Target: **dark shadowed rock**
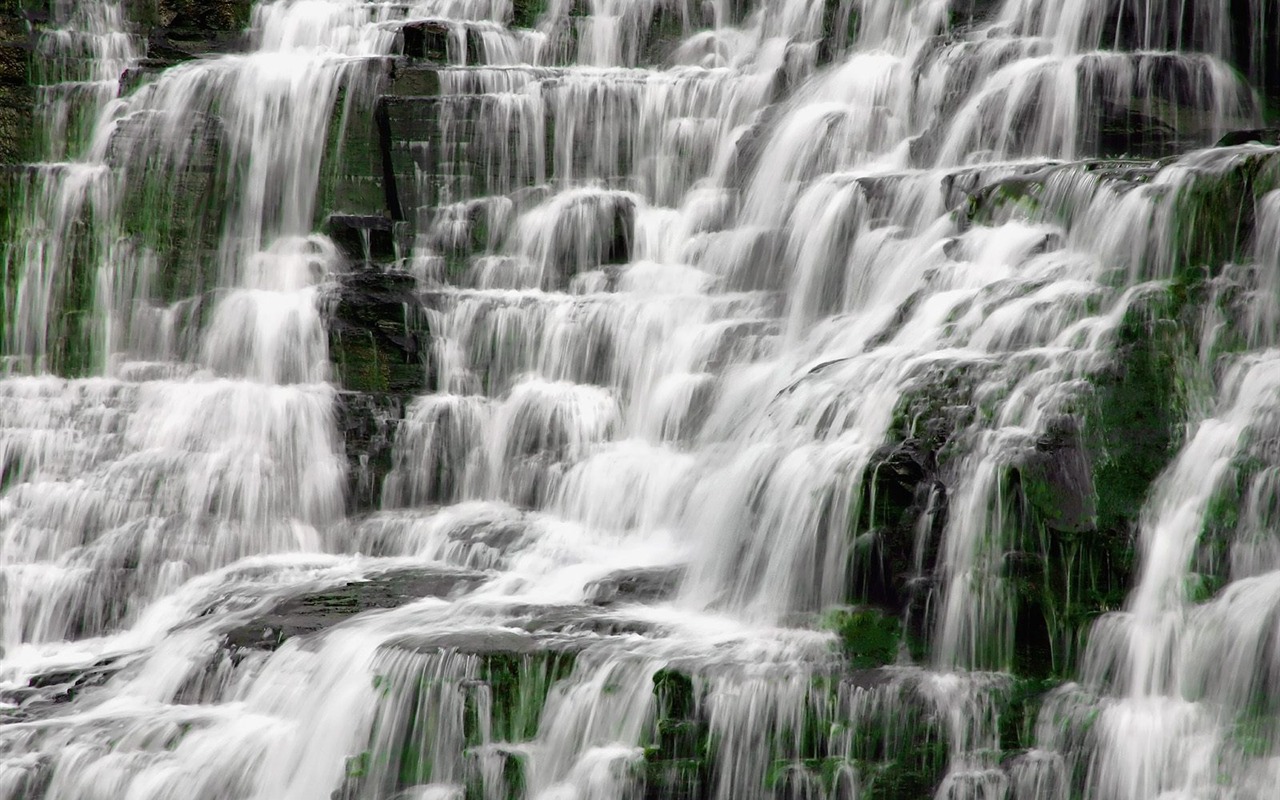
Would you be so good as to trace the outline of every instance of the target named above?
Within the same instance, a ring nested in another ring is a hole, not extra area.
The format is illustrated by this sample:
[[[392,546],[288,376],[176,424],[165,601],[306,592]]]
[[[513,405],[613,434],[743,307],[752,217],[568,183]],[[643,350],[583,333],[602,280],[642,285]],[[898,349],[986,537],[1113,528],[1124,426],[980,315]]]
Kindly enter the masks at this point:
[[[655,602],[667,599],[672,596],[678,587],[684,571],[678,567],[655,567],[623,570],[593,582],[587,586],[586,595],[587,601],[597,605],[609,605],[614,603]]]
[[[274,650],[290,638],[319,633],[359,613],[396,608],[416,600],[429,597],[447,597],[472,588],[487,579],[486,573],[438,567],[394,570],[359,581],[352,581],[337,586],[284,599],[269,611],[227,633],[224,640],[226,646],[235,650]]]
[[[328,298],[326,323],[329,336],[331,359],[335,367],[337,383],[344,389],[360,392],[414,394],[428,387],[426,331],[418,300],[414,293],[415,279],[406,273],[365,270],[338,276],[338,285]]]
[[[74,700],[86,691],[104,684],[127,664],[126,660],[116,656],[107,656],[87,665],[47,671],[32,676],[23,687],[0,690],[0,723],[27,721],[53,713],[62,705]]]
[[[1074,533],[1094,529],[1097,521],[1097,500],[1093,482],[1091,461],[1082,440],[1079,423],[1075,417],[1063,416],[1051,420],[1045,433],[1023,457],[1018,466],[1019,488],[1025,501],[1038,512],[1047,527],[1058,531]]]
[[[1215,145],[1219,147],[1237,146],[1252,143],[1274,146],[1280,145],[1280,129],[1274,128],[1256,128],[1231,131],[1223,135]]]
[[[348,505],[350,511],[369,511],[377,508],[380,504],[383,481],[392,468],[393,441],[404,415],[404,398],[395,395],[348,392],[338,392],[335,405],[337,426],[342,437],[348,464]]]
[[[379,215],[332,214],[327,218],[326,233],[349,259],[357,263],[385,263],[394,260],[396,252],[393,222],[390,218]]]

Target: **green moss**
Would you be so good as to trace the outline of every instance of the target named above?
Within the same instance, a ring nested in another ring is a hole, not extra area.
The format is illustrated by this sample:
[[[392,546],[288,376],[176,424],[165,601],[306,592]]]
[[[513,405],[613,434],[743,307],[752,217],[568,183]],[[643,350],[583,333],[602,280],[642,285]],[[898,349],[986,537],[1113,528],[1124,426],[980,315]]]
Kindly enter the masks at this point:
[[[1062,682],[1058,679],[1034,679],[1020,678],[1012,681],[1003,696],[999,698],[1000,708],[998,725],[1000,746],[1006,752],[1035,747],[1035,726],[1038,714],[1046,695]]]
[[[696,715],[698,704],[692,679],[687,673],[671,668],[664,668],[656,672],[653,678],[654,690],[656,700],[657,714],[660,719],[676,719],[683,720],[692,718]]]
[[[1131,304],[1116,334],[1116,349],[1111,367],[1092,376],[1095,402],[1084,423],[1101,449],[1101,457],[1095,465],[1094,480],[1098,496],[1098,527],[1104,530],[1115,530],[1132,526],[1151,483],[1168,462],[1178,443],[1177,436],[1185,414],[1186,398],[1181,376],[1187,345],[1187,330],[1179,321],[1186,303],[1181,291],[1175,287],[1167,291],[1150,293]]]
[[[713,781],[715,748],[708,721],[702,712],[698,688],[690,674],[676,668],[668,667],[657,671],[653,676],[654,694],[654,722],[646,740],[641,775],[647,797],[660,797],[675,800],[693,800],[707,796]]]
[[[1268,154],[1241,156],[1220,172],[1204,172],[1195,174],[1170,197],[1169,263],[1167,276],[1183,281],[1196,281],[1199,269],[1216,276],[1225,263],[1237,261],[1246,253],[1253,234],[1256,199],[1276,186],[1275,167]]]
[[[920,800],[933,796],[935,787],[939,781],[940,767],[936,767],[931,763],[908,763],[894,762],[886,764],[879,764],[866,770],[864,780],[864,790],[859,796],[860,800]]]
[[[706,761],[701,759],[671,759],[652,757],[647,753],[643,766],[643,779],[645,786],[645,796],[659,798],[666,800],[697,800],[708,796],[710,784],[710,769]]]
[[[859,774],[859,766],[856,762],[838,756],[832,757],[774,761],[766,774],[765,787],[777,796],[786,797],[807,797],[819,792],[824,796],[840,796],[837,787],[838,781]]]
[[[661,65],[677,49],[689,32],[685,15],[675,10],[672,6],[659,5],[656,9],[651,23],[644,38],[644,46],[636,60],[639,65]]]
[[[375,100],[380,93],[377,89],[367,93],[349,93],[345,87],[338,93],[330,119],[320,172],[320,182],[314,221],[319,228],[330,214],[371,215],[384,214],[389,210],[383,180],[383,157],[374,111]]]
[[[985,186],[968,197],[964,211],[968,223],[983,225],[995,225],[1014,219],[1038,219],[1042,211],[1042,197],[1045,187],[1042,179],[1011,178]]]
[[[534,28],[542,15],[546,10],[546,0],[512,0],[513,16],[510,24],[515,27],[526,28]]]
[[[391,675],[376,674],[372,681],[379,708],[370,735],[370,748],[346,759],[344,786],[335,796],[352,800],[374,794],[381,796],[441,779],[441,766],[432,761],[442,735],[460,732],[467,748],[498,746],[492,753],[503,757],[500,779],[504,797],[523,797],[526,765],[518,752],[504,748],[505,743],[518,744],[534,739],[551,686],[573,671],[574,655],[540,650],[521,652],[499,650],[466,656],[444,648],[437,653],[423,652],[424,661],[407,663],[395,658],[388,663]],[[468,797],[490,796],[484,782],[494,775],[477,771],[469,759],[465,775]],[[453,665],[452,669],[440,670],[436,658]],[[459,719],[448,716],[460,711]]]
[[[372,755],[368,749],[354,756],[347,758],[345,768],[345,774],[347,778],[357,779],[368,776]]]
[[[388,391],[390,384],[390,373],[389,364],[382,358],[372,334],[354,333],[337,339],[335,347],[331,342],[330,353],[336,369],[336,378],[339,385],[348,390],[367,393],[382,393]]]
[[[484,655],[480,676],[489,686],[492,703],[491,731],[495,740],[511,742],[526,741],[536,736],[543,708],[552,685],[570,674],[575,663],[574,655],[545,651],[530,654],[498,653]]]
[[[822,37],[819,45],[818,64],[828,63],[845,50],[857,39],[860,23],[859,9],[849,0],[823,0]]]
[[[845,657],[850,665],[856,668],[871,668],[891,664],[896,659],[901,639],[901,624],[897,618],[874,609],[840,609],[826,613],[822,626],[837,633],[840,651]]]

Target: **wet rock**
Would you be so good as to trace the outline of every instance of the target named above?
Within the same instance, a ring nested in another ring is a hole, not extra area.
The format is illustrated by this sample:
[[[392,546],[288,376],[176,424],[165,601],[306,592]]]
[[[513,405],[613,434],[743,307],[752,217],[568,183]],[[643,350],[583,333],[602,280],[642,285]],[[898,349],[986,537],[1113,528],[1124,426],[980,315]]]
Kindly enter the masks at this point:
[[[1003,5],[1002,0],[952,0],[948,5],[952,27],[973,26],[992,21],[999,13]]]
[[[667,63],[673,54],[681,45],[689,32],[684,13],[677,5],[657,4],[649,25],[643,32],[643,42],[635,58],[637,65],[662,65]]]
[[[461,62],[465,58],[465,64],[474,65],[485,63],[482,57],[484,48],[478,31],[457,21],[434,19],[407,23],[401,30],[403,53],[408,58],[419,59],[442,65]],[[460,39],[465,51],[461,53],[453,52],[458,46]],[[464,26],[459,31],[456,26]]]
[[[416,600],[429,597],[447,597],[471,589],[488,578],[484,572],[438,568],[400,569],[372,576],[365,580],[348,582],[338,586],[285,599],[269,611],[227,633],[224,638],[224,645],[232,650],[274,650],[289,639],[321,632],[357,614],[367,611],[396,608]]]
[[[836,633],[840,652],[848,664],[858,670],[867,670],[893,663],[897,657],[902,634],[901,625],[896,617],[873,608],[841,609],[829,613],[824,620],[824,626]]]
[[[540,16],[547,10],[547,0],[512,0],[512,16],[510,22],[513,27],[534,28]]]
[[[151,250],[160,261],[155,286],[156,295],[166,303],[199,296],[217,285],[216,249],[220,238],[225,207],[220,198],[224,188],[217,170],[226,134],[220,119],[210,115],[193,112],[181,121],[188,143],[180,170],[170,160],[157,158],[151,149],[157,129],[172,122],[158,114],[140,113],[124,118],[114,127],[105,153],[109,165],[130,170],[131,201],[122,212],[121,225],[132,246]]]
[[[620,571],[588,584],[586,591],[586,600],[596,605],[610,605],[616,603],[641,603],[656,602],[668,599],[676,592],[684,571],[677,567],[656,567]]]
[[[1272,111],[1280,106],[1280,27],[1273,24],[1260,25],[1255,22],[1258,7],[1253,0],[1230,0],[1225,18],[1231,27],[1232,41],[1238,44],[1231,48],[1231,58],[1233,66],[1249,77],[1252,85],[1257,89],[1265,104]]]
[[[126,660],[116,655],[97,660],[89,665],[53,670],[37,674],[28,679],[24,687],[0,690],[0,723],[9,722],[29,721],[55,712],[58,707],[73,701],[87,691],[104,684],[127,664]]]
[[[404,55],[411,58],[428,59],[444,64],[449,62],[448,56],[450,32],[450,23],[443,20],[428,20],[408,23],[401,30]]]
[[[404,637],[380,647],[373,663],[374,715],[365,749],[348,759],[345,778],[333,797],[337,800],[354,800],[371,797],[414,796],[444,769],[467,777],[468,796],[486,796],[501,788],[503,797],[522,796],[525,783],[525,764],[518,751],[520,744],[535,737],[552,687],[572,674],[576,660],[574,653],[541,646],[528,636],[501,630],[477,630]]]
[[[439,536],[445,540],[445,557],[450,564],[476,569],[506,569],[510,555],[521,548],[532,538],[529,518],[507,507],[493,513],[465,516],[448,521],[443,520],[449,513],[440,515],[436,509],[413,511],[376,513],[358,522],[351,534],[353,545],[361,552],[376,556],[393,556],[437,546]],[[424,542],[425,536],[431,544]]]
[[[677,667],[669,666],[655,673],[653,679],[655,722],[653,738],[645,749],[642,797],[648,799],[686,798],[690,800],[708,796],[713,786],[714,752],[710,737],[710,723],[704,707],[702,693],[705,687],[699,680],[696,684],[691,674]]]
[[[372,511],[379,507],[385,478],[392,468],[392,455],[395,436],[404,416],[405,403],[403,398],[396,395],[349,392],[338,392],[335,405],[337,427],[342,437],[348,464],[348,512]]]
[[[865,601],[884,608],[901,609],[907,604],[920,588],[913,583],[917,528],[924,521],[932,533],[923,554],[923,573],[928,575],[937,556],[937,547],[946,518],[947,489],[939,473],[936,447],[929,439],[913,437],[899,443],[882,447],[872,457],[864,477],[857,530],[865,532],[855,538],[854,569],[849,596],[850,602]]]
[[[550,605],[517,607],[511,610],[512,618],[508,624],[512,626],[538,635],[575,636],[583,634],[593,634],[599,636],[635,635],[646,635],[654,632],[655,624],[617,614],[602,612],[599,607],[588,605]]]
[[[386,96],[403,97],[434,97],[441,93],[440,76],[441,70],[439,66],[434,64],[425,65],[401,60],[395,62],[386,89]]]
[[[532,635],[514,630],[492,629],[479,629],[414,635],[399,637],[387,643],[383,648],[420,653],[432,653],[440,651],[451,651],[471,655],[486,655],[499,654],[509,656],[523,656],[544,650],[544,643]]]
[[[326,233],[346,256],[354,262],[367,264],[393,262],[397,251],[392,220],[386,216],[376,215],[331,214],[326,221]]]
[[[249,25],[253,0],[126,0],[132,18],[144,24],[148,23],[166,29],[210,33],[240,31]]]
[[[10,86],[25,86],[29,83],[28,64],[31,54],[30,36],[24,23],[12,20],[2,20],[0,24],[0,84]]]
[[[1256,128],[1231,131],[1225,134],[1217,141],[1216,146],[1221,147],[1237,146],[1252,143],[1274,146],[1280,145],[1280,129],[1274,128]]]
[[[414,290],[415,278],[405,273],[366,270],[338,276],[339,283],[326,299],[326,320],[331,356],[339,386],[350,391],[384,394],[416,394],[428,386],[427,331]]]
[[[148,58],[157,66],[166,66],[210,54],[242,51],[246,43],[245,32],[250,23],[252,0],[126,0],[124,5],[128,17],[146,37]]]
[[[1093,483],[1090,459],[1083,443],[1078,419],[1070,416],[1060,416],[1049,422],[1046,430],[1016,468],[1019,490],[1024,501],[1037,512],[1048,528],[1058,531],[1076,533],[1095,528],[1097,520],[1097,501]]]
[[[163,68],[193,59],[216,54],[241,52],[246,49],[246,37],[240,27],[216,31],[198,28],[172,28],[152,31],[148,37],[147,44],[148,61],[151,66]]]
[[[1135,110],[1110,106],[1104,108],[1100,116],[1096,138],[1090,150],[1102,157],[1127,156],[1144,156],[1156,158],[1179,150],[1180,136],[1176,128]]]
[[[29,67],[32,51],[32,36],[27,23],[17,9],[0,9],[0,166],[22,164],[33,160],[36,156],[32,134],[35,129],[34,110],[36,99],[35,89],[30,85]]]

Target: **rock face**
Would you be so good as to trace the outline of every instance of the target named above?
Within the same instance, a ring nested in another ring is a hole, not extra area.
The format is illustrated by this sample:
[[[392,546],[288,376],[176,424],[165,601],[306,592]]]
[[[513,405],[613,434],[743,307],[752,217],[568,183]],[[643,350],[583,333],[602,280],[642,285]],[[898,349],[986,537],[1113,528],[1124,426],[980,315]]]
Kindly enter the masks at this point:
[[[0,165],[19,165],[33,160],[37,154],[33,152],[33,142],[35,91],[28,69],[34,38],[27,15],[35,16],[35,9],[29,10],[16,0],[6,0],[0,7]],[[1,207],[5,212],[1,216],[8,217],[7,204]]]
[[[343,631],[388,616],[406,629],[372,627],[356,716],[369,716],[339,774],[333,798],[524,797],[539,774],[529,754],[598,724],[573,710],[627,711],[594,750],[619,750],[590,780],[628,776],[626,800],[782,797],[812,800],[1083,796],[1084,759],[1038,772],[1037,755],[1096,739],[1099,709],[1128,695],[1073,700],[1090,636],[1118,634],[1096,623],[1122,608],[1137,581],[1144,506],[1178,451],[1222,365],[1274,344],[1276,319],[1256,310],[1275,294],[1273,239],[1280,233],[1280,133],[1261,126],[1225,133],[1203,106],[1219,65],[1161,49],[1169,37],[1117,10],[1110,49],[1074,60],[1084,106],[1068,148],[1052,125],[1051,81],[1016,86],[966,106],[975,74],[1026,53],[982,50],[1005,35],[993,0],[958,1],[911,82],[933,86],[938,111],[907,137],[882,101],[850,110],[847,96],[808,104],[873,22],[865,3],[831,0],[809,10],[804,36],[770,44],[775,73],[745,76],[713,114],[695,114],[733,64],[723,24],[752,17],[753,3],[640,3],[598,20],[598,3],[515,0],[498,20],[419,19],[385,25],[391,52],[359,61],[336,98],[311,162],[320,168],[314,224],[337,249],[319,284],[318,374],[295,382],[320,391],[324,437],[336,428],[346,457],[345,501],[291,513],[285,533],[238,519],[275,556],[314,546],[398,566],[360,579],[282,589],[230,626],[196,617],[217,635],[208,667],[175,694],[178,705],[212,708],[291,654],[321,664]],[[204,331],[218,302],[225,149],[237,143],[214,112],[192,117],[184,163],[139,166],[161,185],[120,213],[111,243],[155,256],[142,300],[169,325]],[[1242,508],[1274,505],[1275,441],[1238,452],[1202,516],[1176,618],[1267,558],[1271,525],[1235,540]],[[42,154],[33,134],[38,36],[53,14],[46,3],[7,0],[0,24],[0,222],[28,195]],[[129,0],[130,29],[146,50],[119,85],[133,93],[178,63],[247,46],[248,0]],[[74,376],[88,371],[95,273],[76,233],[95,221],[87,210],[73,224],[49,371]],[[0,723],[41,719],[129,674],[113,656],[79,669],[41,671],[0,692]],[[94,445],[54,482],[66,495],[104,449],[137,432],[89,380],[85,428],[51,428]],[[629,557],[632,535],[668,531],[710,538],[700,567],[618,565],[587,573],[582,562]],[[105,572],[134,581],[151,540],[56,494],[57,536],[138,538]],[[1275,34],[1231,26],[1242,43],[1235,63],[1270,100],[1280,99]],[[132,164],[148,120],[139,115],[112,126],[106,167]],[[709,616],[682,641],[671,636],[700,607],[759,615],[746,635]],[[245,458],[265,475],[305,443],[299,435]],[[13,781],[17,798],[45,793],[51,774],[35,759]],[[2,449],[5,491],[45,453]],[[251,481],[201,498],[195,517],[254,494]],[[593,52],[591,35],[615,23],[636,29],[614,52]],[[1046,702],[1071,734],[1047,743],[1035,720]],[[184,528],[192,547],[165,567],[175,574],[213,546]],[[891,174],[864,175],[852,152],[900,166]],[[169,343],[176,363],[205,366],[186,340]],[[969,115],[982,122],[958,148],[952,123]],[[497,47],[544,46],[534,67]],[[1179,19],[1189,45],[1207,41],[1198,19]],[[261,570],[287,584],[294,565],[271,563]],[[110,629],[132,612],[123,604],[95,624]],[[190,725],[146,754],[174,751]],[[1130,227],[1115,237],[1112,218],[1135,210]],[[52,567],[94,570],[78,553]],[[891,272],[912,290],[866,282]],[[154,474],[121,467],[135,489]],[[261,556],[256,539],[229,561]],[[368,13],[403,13],[402,4],[372,5]],[[88,616],[91,597],[64,604]],[[677,65],[656,79],[642,66]],[[430,614],[456,601],[457,618]],[[663,237],[682,225],[678,249]]]
[[[366,579],[283,599],[267,612],[228,632],[223,639],[225,645],[235,653],[245,650],[271,651],[291,638],[319,633],[354,615],[368,611],[397,608],[418,599],[432,597],[445,597],[470,589],[487,578],[483,573],[459,570],[420,568],[386,572]]]

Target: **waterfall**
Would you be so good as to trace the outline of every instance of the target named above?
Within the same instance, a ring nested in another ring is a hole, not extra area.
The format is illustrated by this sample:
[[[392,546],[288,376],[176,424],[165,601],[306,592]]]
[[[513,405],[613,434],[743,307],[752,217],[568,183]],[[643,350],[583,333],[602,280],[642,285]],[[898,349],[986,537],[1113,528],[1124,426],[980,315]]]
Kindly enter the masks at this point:
[[[26,162],[0,170],[3,357],[0,381],[0,800],[428,800],[1121,800],[1270,797],[1280,774],[1280,546],[1275,534],[1280,496],[1280,138],[1264,125],[1276,103],[1277,11],[1271,0],[1004,0],[263,0],[19,0],[0,42],[0,82],[29,92],[32,131],[20,131]]]

